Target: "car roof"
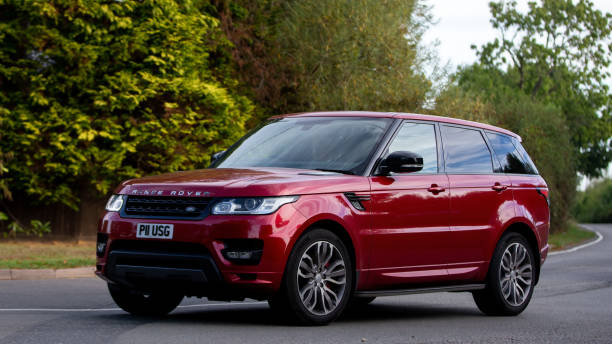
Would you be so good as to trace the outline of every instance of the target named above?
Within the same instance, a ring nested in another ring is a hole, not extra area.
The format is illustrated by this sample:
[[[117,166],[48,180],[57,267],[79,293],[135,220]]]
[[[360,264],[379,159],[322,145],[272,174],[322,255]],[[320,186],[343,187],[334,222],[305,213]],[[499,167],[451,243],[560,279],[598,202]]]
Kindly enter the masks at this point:
[[[441,116],[428,115],[408,113],[388,112],[358,111],[326,111],[324,112],[308,112],[296,113],[274,116],[271,118],[298,117],[361,117],[396,118],[412,120],[435,121],[437,122],[453,124],[469,126],[498,132],[515,137],[521,142],[521,137],[517,134],[505,129],[491,125],[477,122],[454,118]]]

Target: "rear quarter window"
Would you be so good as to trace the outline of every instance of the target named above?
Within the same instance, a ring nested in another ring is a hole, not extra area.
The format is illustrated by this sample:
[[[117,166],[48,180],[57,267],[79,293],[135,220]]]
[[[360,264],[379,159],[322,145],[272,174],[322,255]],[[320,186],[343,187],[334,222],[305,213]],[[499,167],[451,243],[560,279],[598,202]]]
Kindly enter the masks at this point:
[[[515,146],[523,159],[525,163],[528,170],[528,174],[539,174],[539,173],[535,165],[531,159],[529,155],[520,142],[516,138],[512,138],[512,141]]]
[[[534,174],[534,169],[524,157],[515,144],[512,137],[502,134],[487,132],[486,135],[492,147],[495,156],[500,165],[495,168],[493,172],[503,173],[526,174]],[[520,145],[518,140],[515,141]]]

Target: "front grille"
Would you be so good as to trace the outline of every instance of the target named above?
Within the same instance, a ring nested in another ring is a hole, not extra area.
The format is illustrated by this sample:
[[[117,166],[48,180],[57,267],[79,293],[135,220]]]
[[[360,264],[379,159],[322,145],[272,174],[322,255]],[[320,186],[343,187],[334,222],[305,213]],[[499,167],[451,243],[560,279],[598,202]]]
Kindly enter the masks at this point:
[[[121,239],[112,241],[109,251],[118,250],[140,252],[152,252],[168,254],[199,254],[208,253],[206,247],[200,244],[196,243],[169,241],[141,240],[124,240]]]
[[[129,217],[152,218],[168,218],[191,219],[202,219],[207,213],[210,202],[210,198],[153,196],[128,196],[123,213]]]
[[[112,242],[109,252],[114,253],[120,252],[114,260],[113,264],[120,265],[146,266],[159,267],[200,269],[202,264],[202,257],[209,257],[210,254],[206,247],[200,244],[183,242],[131,240],[116,240]]]
[[[202,244],[184,242],[137,240],[120,240],[111,241],[105,268],[105,276],[114,282],[141,291],[151,291],[173,289],[189,295],[205,296],[206,290],[221,282],[222,277],[209,251]]]

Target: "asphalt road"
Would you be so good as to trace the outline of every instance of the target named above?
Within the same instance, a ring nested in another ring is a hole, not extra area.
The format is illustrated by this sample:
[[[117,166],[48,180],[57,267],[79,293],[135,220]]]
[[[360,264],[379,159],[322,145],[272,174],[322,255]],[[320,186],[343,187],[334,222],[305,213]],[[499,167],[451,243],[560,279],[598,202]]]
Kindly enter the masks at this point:
[[[67,280],[27,281],[0,281],[0,343],[264,343],[467,343],[612,343],[612,225],[589,225],[604,236],[602,241],[589,247],[573,252],[551,256],[543,267],[541,280],[535,291],[534,298],[525,312],[517,317],[487,317],[478,312],[469,293],[442,293],[380,298],[368,307],[350,311],[333,324],[322,327],[300,327],[288,326],[273,316],[266,303],[258,302],[226,303],[212,303],[195,299],[186,299],[182,306],[165,318],[157,319],[133,317],[117,309],[108,295],[104,281],[95,278]]]

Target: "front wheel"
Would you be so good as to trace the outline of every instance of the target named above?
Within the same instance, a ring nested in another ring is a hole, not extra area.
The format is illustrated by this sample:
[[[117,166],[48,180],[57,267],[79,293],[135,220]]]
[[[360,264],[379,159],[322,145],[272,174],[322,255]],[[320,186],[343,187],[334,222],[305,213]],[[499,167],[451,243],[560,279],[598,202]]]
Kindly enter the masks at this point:
[[[279,295],[271,302],[271,306],[282,304],[300,323],[314,325],[324,325],[336,319],[346,307],[352,293],[353,271],[351,260],[347,249],[344,244],[335,234],[323,229],[315,229],[308,232],[298,240],[288,261],[283,283],[283,287]]]
[[[156,293],[146,294],[134,291],[109,283],[108,288],[112,298],[119,307],[130,314],[145,316],[162,316],[168,314],[178,306],[184,297],[182,294],[174,293]]]
[[[487,315],[518,315],[526,308],[530,301],[533,293],[534,282],[536,278],[535,260],[530,245],[524,237],[516,233],[511,233],[502,237],[494,253],[490,265],[485,289],[473,292],[474,299],[479,309]]]

